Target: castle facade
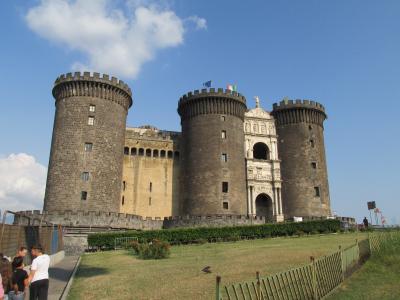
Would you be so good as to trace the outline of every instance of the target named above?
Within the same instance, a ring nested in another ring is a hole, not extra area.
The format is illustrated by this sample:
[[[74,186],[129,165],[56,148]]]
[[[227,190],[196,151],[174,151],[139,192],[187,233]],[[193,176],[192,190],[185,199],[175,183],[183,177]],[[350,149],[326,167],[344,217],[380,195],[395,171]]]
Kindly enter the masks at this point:
[[[261,107],[257,98],[255,108],[248,109],[245,97],[237,92],[212,88],[191,92],[181,97],[178,103],[178,113],[181,119],[182,132],[164,131],[148,125],[137,128],[126,127],[126,116],[132,104],[132,92],[125,83],[107,75],[84,73],[77,73],[58,76],[53,89],[53,95],[56,101],[56,109],[44,205],[44,211],[48,213],[67,211],[88,211],[119,213],[162,219],[173,216],[242,215],[263,217],[269,221],[280,221],[295,217],[325,217],[331,215],[323,132],[323,123],[326,118],[324,107],[318,103],[306,100],[286,100],[274,105],[271,114]]]

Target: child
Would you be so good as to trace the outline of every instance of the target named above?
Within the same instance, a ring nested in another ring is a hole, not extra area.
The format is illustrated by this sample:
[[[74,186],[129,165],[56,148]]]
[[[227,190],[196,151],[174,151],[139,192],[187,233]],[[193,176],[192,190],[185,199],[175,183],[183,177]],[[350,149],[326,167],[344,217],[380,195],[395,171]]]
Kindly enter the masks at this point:
[[[15,257],[13,261],[13,268],[14,270],[12,276],[12,288],[13,288],[9,293],[9,300],[22,300],[24,299],[25,289],[29,284],[28,277],[29,277],[27,273],[23,268],[24,266],[23,261],[23,257],[18,256],[20,257]]]

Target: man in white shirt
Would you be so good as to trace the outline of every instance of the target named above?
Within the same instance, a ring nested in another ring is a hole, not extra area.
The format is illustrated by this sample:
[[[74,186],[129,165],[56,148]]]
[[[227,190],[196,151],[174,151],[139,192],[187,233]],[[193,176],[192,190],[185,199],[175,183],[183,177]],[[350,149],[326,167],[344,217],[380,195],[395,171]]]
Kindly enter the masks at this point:
[[[43,248],[39,245],[37,246],[33,246],[31,252],[34,257],[35,257],[32,262],[31,267],[31,271],[29,275],[30,289],[30,300],[47,300],[49,283],[49,276],[48,271],[50,263],[50,258],[47,254],[43,254]]]

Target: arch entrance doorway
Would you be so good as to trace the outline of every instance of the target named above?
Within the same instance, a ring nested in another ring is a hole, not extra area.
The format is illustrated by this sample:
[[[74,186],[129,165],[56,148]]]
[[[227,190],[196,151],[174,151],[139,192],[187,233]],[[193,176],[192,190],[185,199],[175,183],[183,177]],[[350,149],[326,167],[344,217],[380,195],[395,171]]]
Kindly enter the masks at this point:
[[[266,194],[262,193],[257,196],[255,202],[256,212],[256,216],[263,216],[267,218],[268,220],[272,220],[273,218],[273,208],[272,199]]]

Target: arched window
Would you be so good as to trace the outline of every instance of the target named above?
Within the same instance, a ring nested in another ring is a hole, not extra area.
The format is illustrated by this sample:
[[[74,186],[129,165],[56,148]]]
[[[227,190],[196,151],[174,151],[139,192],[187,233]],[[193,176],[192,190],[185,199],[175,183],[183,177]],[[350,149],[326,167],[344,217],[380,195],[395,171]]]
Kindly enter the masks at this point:
[[[137,155],[137,148],[131,148],[131,155]]]
[[[161,150],[160,153],[160,157],[164,158],[166,155],[166,151],[165,150]]]
[[[143,156],[144,154],[144,149],[143,148],[139,148],[139,153],[138,151],[139,155],[139,156]]]
[[[151,151],[152,153],[151,149],[146,149],[146,156],[151,157]]]
[[[269,150],[266,144],[259,142],[253,146],[253,155],[254,159],[269,160]]]
[[[153,157],[158,157],[159,156],[159,152],[156,148],[154,151],[153,149]]]
[[[124,153],[125,155],[129,155],[129,147],[124,147]]]
[[[173,158],[173,152],[172,151],[168,151],[168,158]]]

